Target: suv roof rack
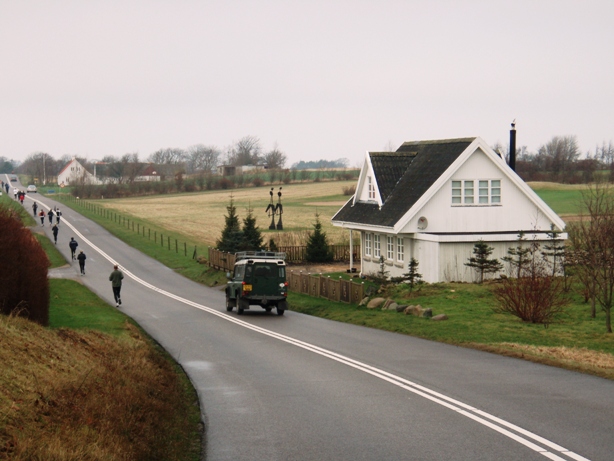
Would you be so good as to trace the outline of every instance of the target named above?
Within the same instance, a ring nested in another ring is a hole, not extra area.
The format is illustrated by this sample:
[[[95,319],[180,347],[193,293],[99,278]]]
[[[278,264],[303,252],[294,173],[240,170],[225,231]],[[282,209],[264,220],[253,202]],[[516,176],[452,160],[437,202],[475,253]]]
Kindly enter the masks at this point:
[[[244,251],[242,252],[238,252],[234,255],[236,255],[236,261],[244,259],[278,259],[285,260],[286,256],[285,252],[256,251]]]

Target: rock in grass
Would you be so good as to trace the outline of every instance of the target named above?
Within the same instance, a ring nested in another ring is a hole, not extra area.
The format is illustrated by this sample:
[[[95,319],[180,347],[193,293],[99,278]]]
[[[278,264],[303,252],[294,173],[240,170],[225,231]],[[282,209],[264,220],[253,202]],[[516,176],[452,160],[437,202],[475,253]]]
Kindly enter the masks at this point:
[[[431,320],[435,321],[439,321],[448,320],[448,316],[445,314],[439,314],[432,317]]]
[[[386,298],[378,297],[373,299],[367,304],[367,308],[372,309],[379,308],[386,302]]]

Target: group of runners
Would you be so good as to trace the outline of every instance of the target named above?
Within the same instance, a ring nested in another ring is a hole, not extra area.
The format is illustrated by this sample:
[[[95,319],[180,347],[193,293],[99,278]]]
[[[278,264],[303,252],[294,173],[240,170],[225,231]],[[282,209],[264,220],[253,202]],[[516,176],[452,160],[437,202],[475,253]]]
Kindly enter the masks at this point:
[[[49,221],[54,239],[54,243],[57,244],[57,239],[59,231],[59,226],[62,214],[58,207],[50,208],[47,213],[41,208],[39,212],[39,206],[35,200],[32,206],[33,215],[40,218],[41,226],[44,226],[45,216]],[[122,282],[124,275],[117,265],[115,265],[109,277],[112,287],[116,307],[119,307],[122,303],[120,295],[121,293]],[[69,242],[69,246],[71,253],[71,261],[78,261],[81,275],[85,276],[85,262],[87,257],[82,249],[77,255],[78,242],[72,236]],[[23,196],[19,195],[22,205],[23,201],[24,192]],[[1,185],[6,187],[8,194],[8,183]],[[17,192],[15,198],[18,197]],[[54,224],[54,216],[56,221]]]

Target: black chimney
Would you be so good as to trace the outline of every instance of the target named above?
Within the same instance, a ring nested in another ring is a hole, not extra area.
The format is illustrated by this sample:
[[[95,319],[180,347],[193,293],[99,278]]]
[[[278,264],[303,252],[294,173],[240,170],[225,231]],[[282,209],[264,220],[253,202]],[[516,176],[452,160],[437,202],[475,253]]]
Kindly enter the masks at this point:
[[[509,157],[509,165],[512,170],[515,171],[516,157],[516,138],[515,119],[511,124],[510,136]]]

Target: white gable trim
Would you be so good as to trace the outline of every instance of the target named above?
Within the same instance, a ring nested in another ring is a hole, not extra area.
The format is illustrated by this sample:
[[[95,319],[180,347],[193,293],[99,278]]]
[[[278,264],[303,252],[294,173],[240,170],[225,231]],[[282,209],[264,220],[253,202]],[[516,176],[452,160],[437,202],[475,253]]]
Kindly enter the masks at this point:
[[[482,138],[477,137],[435,182],[395,225],[393,229],[393,234],[398,234],[420,211],[442,187],[448,184],[454,174],[467,160],[472,155],[479,149],[486,155],[511,182],[523,192],[536,207],[541,212],[554,224],[558,231],[563,231],[565,228],[565,223],[506,163],[499,155],[492,150]]]
[[[369,152],[367,151],[365,155],[365,160],[359,176],[357,189],[353,199],[352,205],[353,205],[360,201],[359,199],[362,195],[367,182],[367,177],[369,176],[372,178],[375,191],[375,201],[381,209],[382,201],[377,180],[375,176]]]

